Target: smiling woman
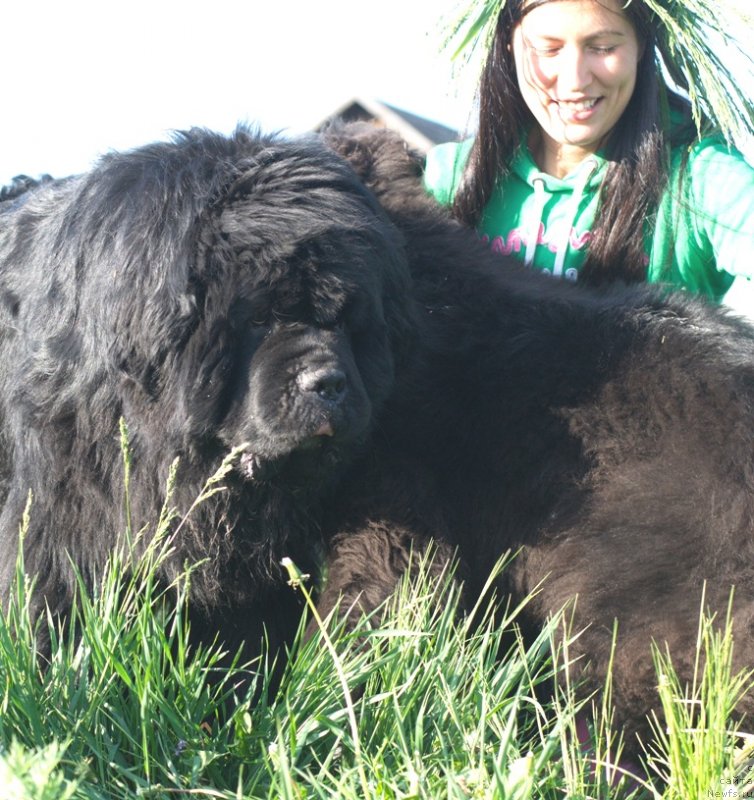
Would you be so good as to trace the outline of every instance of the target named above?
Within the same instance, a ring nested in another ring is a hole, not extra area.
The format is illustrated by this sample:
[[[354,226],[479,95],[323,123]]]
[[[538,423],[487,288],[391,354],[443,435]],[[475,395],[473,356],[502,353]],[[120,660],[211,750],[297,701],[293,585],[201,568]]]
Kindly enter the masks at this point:
[[[721,301],[737,276],[754,276],[754,171],[731,145],[743,134],[754,134],[754,102],[739,89],[742,82],[724,70],[709,43],[710,33],[744,39],[747,28],[730,1],[689,3],[669,0],[475,0],[455,30],[464,49],[482,42],[488,51],[479,86],[479,126],[474,140],[437,147],[428,156],[424,181],[430,193],[489,241],[494,251],[516,255],[532,267],[567,279],[603,283],[614,280],[666,283]],[[749,69],[753,60],[741,50],[742,62]]]
[[[623,13],[617,0],[603,0],[604,5],[585,0],[561,0],[534,8],[516,29],[513,38],[513,49],[520,92],[538,125],[531,127],[528,145],[542,171],[563,178],[589,154],[597,151],[625,111],[634,90],[641,47],[634,27]]]

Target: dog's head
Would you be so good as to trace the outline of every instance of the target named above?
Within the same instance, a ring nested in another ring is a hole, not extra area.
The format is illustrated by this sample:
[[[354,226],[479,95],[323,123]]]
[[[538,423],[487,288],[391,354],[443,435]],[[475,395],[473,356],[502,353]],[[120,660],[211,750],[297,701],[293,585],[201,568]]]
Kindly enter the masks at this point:
[[[415,327],[410,276],[402,237],[349,164],[318,138],[290,141],[241,129],[229,137],[198,129],[177,136],[175,140],[105,157],[89,174],[27,192],[8,225],[19,234],[8,241],[2,309],[14,330],[43,323],[46,351],[37,349],[40,391],[16,405],[37,416],[26,421],[50,433],[46,449],[70,449],[74,428],[80,441],[113,442],[113,423],[124,415],[136,442],[159,442],[161,447],[143,446],[140,453],[170,461],[177,454],[194,463],[193,473],[209,472],[228,451],[246,443],[248,448],[238,465],[242,478],[258,480],[289,469],[302,477],[325,471],[367,437],[375,414],[392,389],[396,365]],[[27,263],[45,264],[34,292],[26,291]],[[157,474],[164,463],[144,467]],[[76,406],[82,396],[89,398],[84,408]]]
[[[152,269],[152,292],[144,294],[140,334],[155,337],[144,345],[157,366],[138,363],[139,391],[152,394],[162,409],[162,421],[182,450],[216,454],[244,444],[246,449],[237,466],[245,479],[263,480],[282,471],[306,479],[348,456],[369,432],[375,413],[392,389],[395,365],[413,329],[409,272],[401,238],[372,195],[343,160],[316,140],[290,142],[239,131],[232,140],[196,131],[184,137],[183,171],[205,176],[202,205],[182,197],[187,192],[201,195],[196,186],[171,190],[173,227],[186,232],[179,242],[160,244],[171,249],[171,258],[161,257]]]

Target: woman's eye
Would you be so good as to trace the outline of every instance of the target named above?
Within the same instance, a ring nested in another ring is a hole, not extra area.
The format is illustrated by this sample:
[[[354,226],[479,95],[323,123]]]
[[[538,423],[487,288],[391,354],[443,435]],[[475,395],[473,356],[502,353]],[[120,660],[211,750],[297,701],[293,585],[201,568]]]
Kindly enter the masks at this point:
[[[537,57],[549,57],[557,55],[560,51],[560,47],[552,45],[544,45],[537,46],[529,43],[528,47]]]

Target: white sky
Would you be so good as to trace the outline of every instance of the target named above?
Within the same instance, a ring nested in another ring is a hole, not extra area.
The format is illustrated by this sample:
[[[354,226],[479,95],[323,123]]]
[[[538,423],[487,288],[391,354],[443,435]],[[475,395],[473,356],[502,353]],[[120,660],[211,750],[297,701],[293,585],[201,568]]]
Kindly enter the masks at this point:
[[[473,98],[473,76],[452,79],[449,57],[440,53],[440,18],[453,13],[457,0],[381,0],[375,4],[348,0],[136,0],[5,0],[0,7],[0,50],[3,68],[0,134],[0,186],[19,173],[34,175],[47,172],[59,177],[86,169],[98,154],[165,138],[171,130],[198,125],[229,132],[239,121],[258,122],[264,130],[305,131],[355,95],[372,97],[460,129],[466,126]]]

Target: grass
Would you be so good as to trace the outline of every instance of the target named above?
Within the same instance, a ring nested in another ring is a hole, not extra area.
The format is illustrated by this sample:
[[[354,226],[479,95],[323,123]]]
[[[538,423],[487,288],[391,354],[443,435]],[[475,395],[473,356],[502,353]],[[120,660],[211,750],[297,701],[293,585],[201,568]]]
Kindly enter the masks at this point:
[[[659,695],[664,716],[664,724],[655,721],[658,772],[667,788],[664,797],[668,800],[683,800],[690,797],[754,797],[754,737],[730,727],[730,718],[739,700],[752,686],[752,672],[734,673],[732,623],[730,608],[721,628],[716,628],[711,618],[701,615],[693,679],[690,687],[682,687],[673,669],[671,653],[655,648],[654,653]]]
[[[555,636],[568,619],[559,614],[534,642],[524,643],[516,632],[517,607],[494,619],[486,599],[480,599],[475,627],[459,611],[459,588],[452,575],[432,580],[426,569],[402,586],[393,603],[349,633],[335,622],[323,623],[321,638],[295,644],[280,689],[274,697],[264,690],[272,670],[271,659],[220,669],[221,648],[190,651],[186,610],[190,571],[167,590],[154,578],[160,561],[169,553],[170,539],[158,534],[146,557],[135,565],[115,554],[94,595],[83,587],[66,636],[52,619],[42,619],[53,639],[51,663],[42,666],[35,652],[36,633],[28,613],[30,587],[20,558],[16,593],[0,621],[0,800],[122,799],[354,798],[500,798],[506,800],[589,798],[692,800],[700,797],[752,797],[750,759],[754,740],[737,732],[729,721],[736,701],[751,683],[751,676],[733,674],[730,620],[720,629],[701,617],[696,677],[691,686],[681,686],[673,670],[671,654],[655,651],[664,723],[656,723],[657,738],[648,753],[646,767],[655,784],[624,781],[606,756],[621,749],[610,722],[609,689],[588,706],[595,728],[595,746],[587,753],[577,743],[575,690],[566,680],[554,698],[545,690],[567,662],[570,636]],[[257,676],[241,695],[235,680],[241,668]],[[291,565],[291,591],[310,592],[307,584]],[[165,530],[171,515],[165,512],[161,524]]]

